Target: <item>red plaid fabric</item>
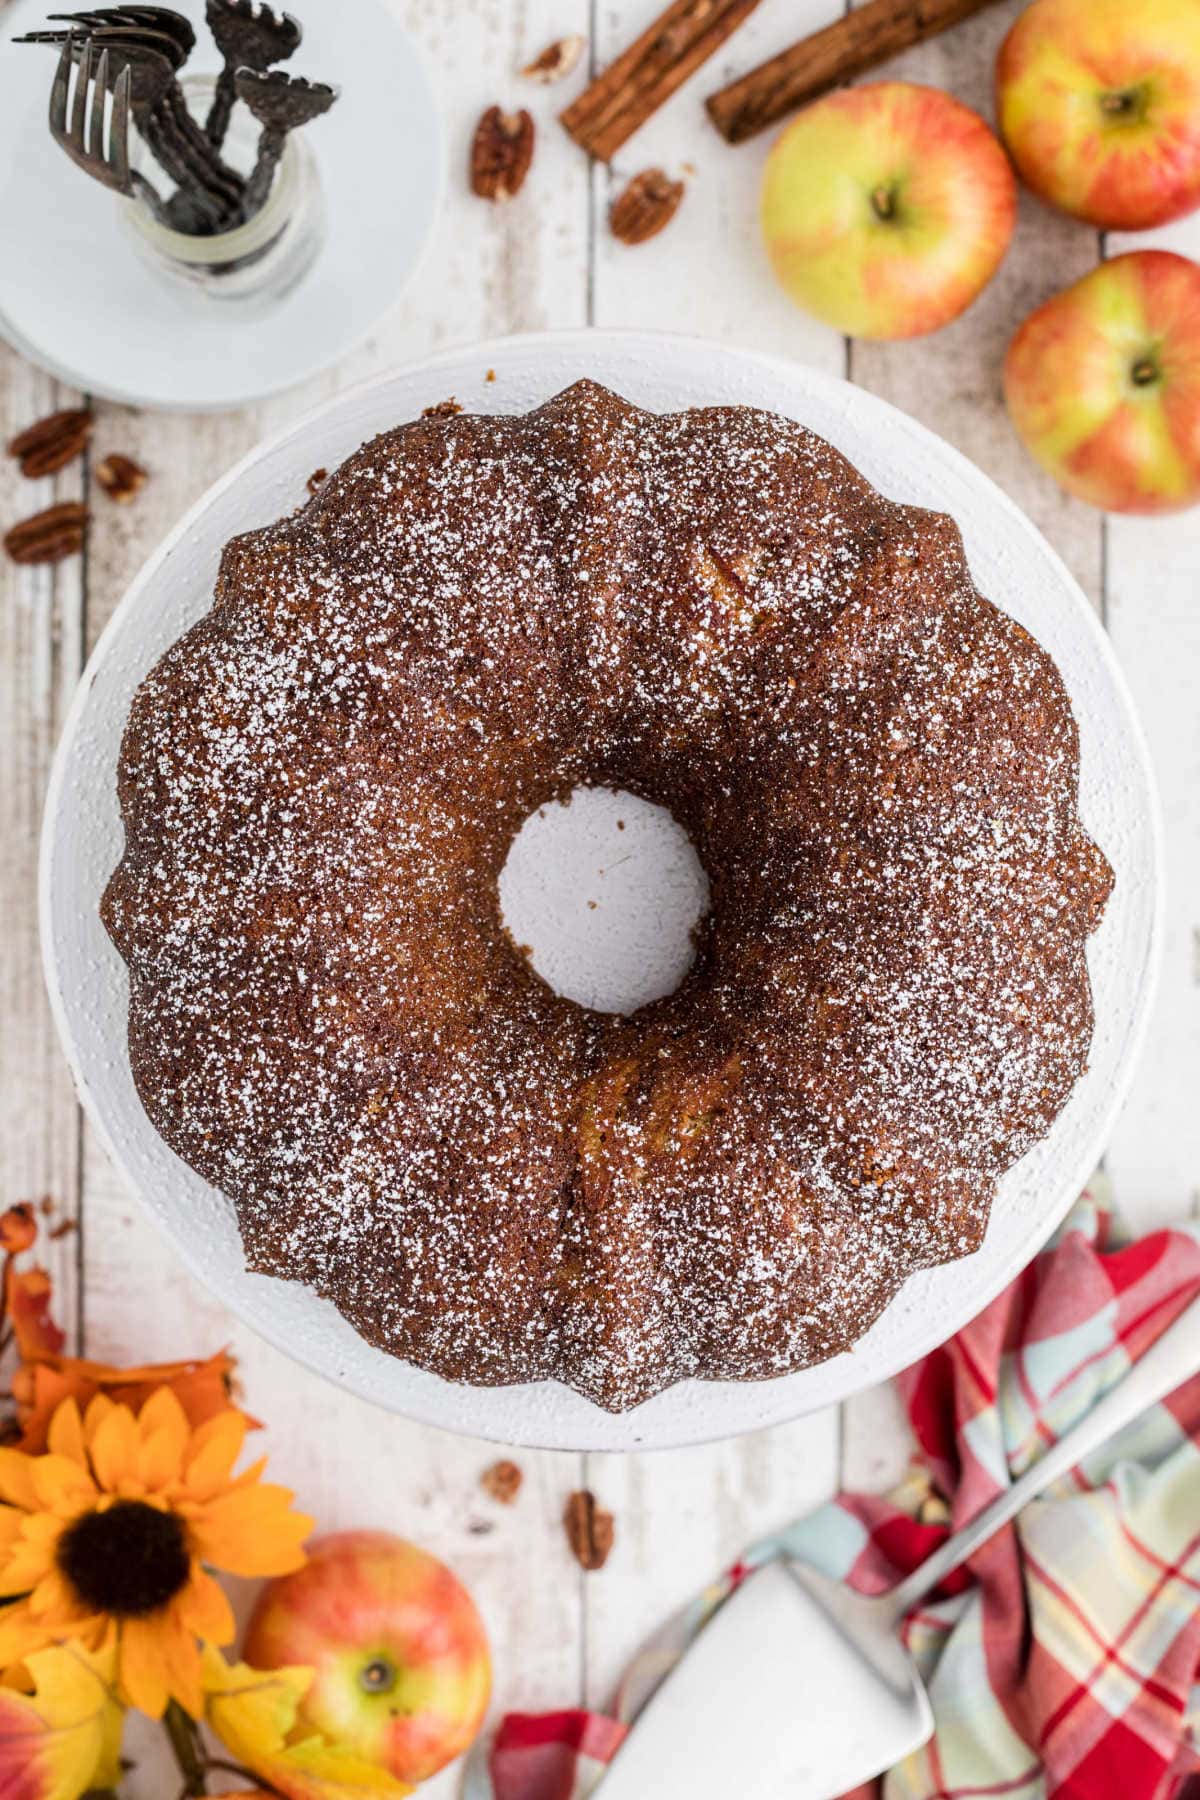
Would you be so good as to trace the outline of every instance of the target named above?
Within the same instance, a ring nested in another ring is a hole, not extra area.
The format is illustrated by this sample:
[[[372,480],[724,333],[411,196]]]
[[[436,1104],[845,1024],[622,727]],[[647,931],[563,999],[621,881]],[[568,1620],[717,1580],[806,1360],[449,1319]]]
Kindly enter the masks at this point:
[[[1200,1800],[1200,1555],[1200,1377],[1195,1377],[1032,1505],[905,1623],[905,1639],[925,1672],[938,1725],[930,1744],[862,1793],[899,1800]],[[798,1556],[868,1592],[882,1592],[923,1560],[948,1532],[969,1520],[1093,1405],[1200,1290],[1200,1236],[1190,1225],[1126,1242],[1115,1225],[1101,1185],[1094,1183],[1053,1244],[968,1328],[899,1379],[918,1445],[918,1460],[903,1487],[888,1498],[843,1494],[772,1541],[755,1547],[683,1616],[669,1623],[629,1670],[612,1720],[580,1711],[504,1718],[472,1792],[498,1800],[579,1800],[603,1789],[603,1773],[662,1671],[748,1571],[775,1554]]]

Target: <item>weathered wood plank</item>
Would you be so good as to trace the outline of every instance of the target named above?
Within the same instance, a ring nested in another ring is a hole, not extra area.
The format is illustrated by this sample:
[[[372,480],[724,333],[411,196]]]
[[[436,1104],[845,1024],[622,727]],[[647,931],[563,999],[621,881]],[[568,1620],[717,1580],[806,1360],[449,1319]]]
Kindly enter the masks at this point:
[[[0,860],[0,1006],[5,1024],[0,1040],[0,1139],[3,1143],[3,1204],[48,1196],[55,1202],[55,1222],[77,1219],[79,1198],[79,1132],[73,1090],[58,1045],[42,980],[37,921],[37,861],[43,799],[56,741],[82,665],[83,561],[78,557],[53,567],[17,568],[5,557],[0,558],[0,815],[4,850]],[[0,346],[0,447],[24,427],[58,407],[78,404],[78,397]],[[86,491],[86,464],[79,463],[44,481],[26,481],[11,458],[0,458],[0,531],[59,499],[79,499]],[[58,1317],[73,1334],[77,1318],[77,1242],[69,1236],[42,1242],[39,1256],[55,1278]]]
[[[1200,665],[1200,510],[1151,520],[1110,516],[1107,537],[1107,623],[1145,728],[1157,775],[1165,825],[1167,889],[1163,967],[1140,1070],[1116,1126],[1106,1160],[1120,1205],[1137,1224],[1147,1226],[1186,1215],[1200,1218],[1200,1108],[1196,1102],[1200,1068],[1200,705],[1197,701]],[[1193,215],[1165,231],[1108,238],[1106,255],[1154,247],[1170,249],[1200,261],[1200,215]]]

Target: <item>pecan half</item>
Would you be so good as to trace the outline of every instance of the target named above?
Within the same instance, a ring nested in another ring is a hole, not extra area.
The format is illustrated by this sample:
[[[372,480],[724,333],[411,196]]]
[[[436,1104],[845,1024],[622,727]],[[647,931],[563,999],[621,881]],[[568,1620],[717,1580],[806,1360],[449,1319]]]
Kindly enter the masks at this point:
[[[470,161],[470,185],[475,195],[494,202],[505,201],[515,196],[523,185],[531,164],[535,141],[535,127],[531,114],[523,109],[516,113],[505,112],[494,105],[481,116],[472,141]]]
[[[8,454],[19,462],[22,475],[33,480],[54,473],[83,453],[93,428],[92,414],[86,409],[68,409],[56,412],[36,422],[14,437],[7,446]]]
[[[568,1498],[564,1514],[564,1528],[573,1553],[584,1570],[593,1571],[603,1568],[613,1547],[615,1530],[613,1515],[600,1507],[591,1491],[574,1491]]]
[[[547,45],[536,58],[522,68],[520,72],[523,77],[540,84],[550,84],[562,79],[571,73],[577,65],[582,55],[586,41],[581,34],[570,34]]]
[[[97,482],[110,499],[121,504],[129,504],[149,479],[147,471],[133,459],[121,453],[111,453],[100,461],[95,470]]]
[[[328,470],[323,466],[314,470],[307,479],[306,487],[309,495],[315,495],[328,479]]]
[[[495,1462],[484,1470],[480,1478],[480,1485],[490,1497],[504,1505],[511,1505],[516,1499],[523,1482],[523,1473],[515,1462],[506,1459]]]
[[[14,564],[27,565],[57,562],[82,551],[89,516],[87,508],[80,502],[70,501],[57,504],[11,527],[3,539],[4,548]]]
[[[661,232],[674,216],[683,200],[685,189],[683,181],[672,181],[661,168],[650,168],[637,174],[612,204],[609,216],[610,229],[618,240],[628,245],[641,244]]]

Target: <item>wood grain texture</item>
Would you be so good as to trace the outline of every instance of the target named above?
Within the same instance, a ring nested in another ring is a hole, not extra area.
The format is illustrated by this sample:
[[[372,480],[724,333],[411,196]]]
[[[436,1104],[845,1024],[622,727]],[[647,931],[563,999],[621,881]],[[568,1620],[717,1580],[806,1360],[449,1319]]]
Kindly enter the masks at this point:
[[[1116,1125],[1106,1161],[1119,1200],[1139,1222],[1160,1223],[1186,1215],[1200,1217],[1200,877],[1200,570],[1200,510],[1164,519],[1111,518],[1107,529],[1106,620],[1146,731],[1160,790],[1165,831],[1167,894],[1162,971],[1143,1058],[1129,1099]],[[1165,248],[1200,261],[1200,213],[1166,229],[1134,236],[1109,235],[1104,248],[1110,256],[1138,249]]]
[[[19,568],[0,557],[0,806],[3,810],[0,831],[0,1012],[0,1140],[3,1144],[3,1204],[49,1196],[58,1221],[77,1220],[79,1208],[79,1124],[72,1086],[61,1057],[42,980],[37,927],[37,865],[42,805],[55,747],[81,668],[84,566],[78,556],[53,567]],[[77,403],[77,396],[0,346],[0,445],[56,408]],[[46,480],[25,480],[13,459],[0,457],[0,530],[58,500],[80,500],[87,492],[87,463],[81,460]],[[76,1328],[78,1242],[68,1236],[41,1244],[40,1256],[55,1278],[62,1322],[73,1335]]]

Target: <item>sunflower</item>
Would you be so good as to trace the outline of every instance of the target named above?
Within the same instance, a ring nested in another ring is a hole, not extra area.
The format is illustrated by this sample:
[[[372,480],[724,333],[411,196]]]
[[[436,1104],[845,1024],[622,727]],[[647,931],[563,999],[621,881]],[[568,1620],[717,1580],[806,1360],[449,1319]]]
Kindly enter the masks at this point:
[[[82,1413],[73,1397],[57,1406],[49,1427],[47,1453],[38,1456],[0,1447],[0,1667],[8,1667],[43,1646],[73,1638],[89,1649],[115,1644],[120,1692],[126,1703],[159,1718],[172,1697],[196,1718],[204,1706],[199,1640],[221,1645],[234,1639],[235,1626],[228,1600],[206,1565],[251,1578],[283,1574],[304,1565],[302,1542],[313,1521],[291,1510],[291,1492],[262,1482],[263,1460],[234,1476],[249,1422],[238,1409],[223,1410],[193,1430],[176,1394],[160,1387],[137,1412],[98,1393]]]

